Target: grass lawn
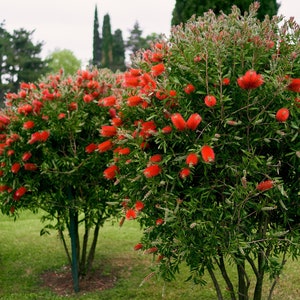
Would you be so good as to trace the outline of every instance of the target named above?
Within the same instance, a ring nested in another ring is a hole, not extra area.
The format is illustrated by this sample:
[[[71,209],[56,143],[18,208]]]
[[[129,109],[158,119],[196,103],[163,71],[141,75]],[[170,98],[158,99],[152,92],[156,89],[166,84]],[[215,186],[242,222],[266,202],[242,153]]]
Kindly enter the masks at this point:
[[[42,275],[47,271],[61,271],[67,262],[62,245],[55,232],[48,236],[40,236],[39,232],[43,225],[39,221],[40,215],[34,215],[25,211],[16,222],[6,216],[0,215],[0,299],[7,300],[22,300],[33,299],[37,300],[56,299],[96,299],[119,300],[139,299],[156,300],[160,299],[185,300],[215,300],[216,298],[214,290],[209,278],[205,278],[209,283],[203,287],[185,281],[187,273],[183,266],[182,272],[175,281],[170,283],[165,283],[160,279],[154,276],[141,286],[140,285],[144,278],[151,272],[152,257],[133,251],[133,246],[139,241],[140,233],[138,224],[134,222],[126,222],[120,229],[118,224],[107,223],[101,231],[94,265],[96,270],[101,270],[101,275],[110,277],[114,283],[112,288],[90,292],[81,292],[76,295],[72,294],[58,295],[50,289],[43,286]],[[300,299],[299,272],[300,262],[291,261],[286,264],[285,271],[274,293],[273,300],[295,300]]]

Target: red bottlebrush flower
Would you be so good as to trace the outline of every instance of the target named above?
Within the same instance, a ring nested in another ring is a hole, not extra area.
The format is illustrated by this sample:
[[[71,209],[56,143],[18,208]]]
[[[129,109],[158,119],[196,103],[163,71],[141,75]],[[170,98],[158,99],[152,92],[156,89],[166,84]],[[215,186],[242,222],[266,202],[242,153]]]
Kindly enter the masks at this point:
[[[11,167],[11,172],[15,174],[18,173],[21,167],[20,163],[14,163]]]
[[[27,130],[33,128],[35,125],[34,121],[28,120],[30,121],[25,121],[27,122],[23,123],[23,128]]]
[[[106,168],[103,172],[104,177],[109,180],[110,180],[114,179],[119,171],[119,168],[115,165],[111,165],[110,167]]]
[[[7,125],[10,123],[10,118],[5,115],[1,114],[3,115],[0,115],[0,123],[6,126]]]
[[[156,247],[152,247],[146,250],[145,251],[146,254],[150,254],[154,253],[158,251],[158,248]]]
[[[83,98],[83,100],[85,103],[89,103],[93,101],[93,96],[89,94],[85,94]]]
[[[24,169],[28,171],[34,171],[38,169],[38,166],[36,164],[32,163],[25,163],[24,165]]]
[[[184,179],[185,178],[189,176],[191,172],[189,168],[183,168],[180,172],[179,174],[180,178]]]
[[[18,107],[17,112],[18,110],[18,113],[22,114],[27,115],[33,111],[33,107],[29,104],[25,104],[23,105]]]
[[[153,164],[155,165],[152,165],[146,168],[143,172],[146,178],[149,178],[154,177],[160,174],[161,170],[161,167],[157,165]]]
[[[285,122],[289,117],[289,110],[286,108],[282,108],[278,110],[275,117],[277,118],[275,119],[279,122]]]
[[[71,102],[68,107],[69,111],[74,111],[78,109],[78,104],[75,102]]]
[[[134,250],[137,251],[143,248],[143,244],[141,243],[139,243],[134,246]]]
[[[193,166],[197,165],[198,163],[198,158],[197,154],[193,153],[191,153],[187,156],[186,160],[186,164],[190,166],[190,167]]]
[[[157,91],[155,94],[156,98],[160,100],[163,100],[167,98],[169,96],[167,95],[162,91]]]
[[[31,158],[32,154],[29,152],[25,152],[22,156],[22,161],[27,161]]]
[[[265,191],[270,189],[273,188],[274,182],[271,180],[267,180],[260,182],[256,187],[256,189],[259,191]]]
[[[142,137],[147,138],[154,134],[156,131],[156,125],[154,121],[146,121],[148,122],[143,122],[141,126],[141,130],[139,135]]]
[[[164,222],[164,220],[160,218],[156,220],[156,225],[158,226],[163,224]]]
[[[124,148],[117,149],[119,150],[117,151],[119,155],[126,155],[130,154],[131,151],[130,148],[126,147]]]
[[[228,78],[223,78],[222,83],[222,84],[226,86],[230,84],[230,79]]]
[[[185,121],[181,115],[180,113],[176,113],[171,116],[171,120],[173,124],[176,128],[177,129],[181,131],[187,128],[185,127],[187,126]]]
[[[108,141],[105,141],[99,144],[98,147],[99,152],[105,152],[111,149],[113,145],[112,141],[110,140],[106,140]]]
[[[129,71],[132,76],[138,76],[142,74],[142,70],[141,69],[137,69],[131,68]]]
[[[176,90],[170,90],[169,93],[170,98],[171,97],[175,97],[177,94]]]
[[[201,153],[202,157],[205,162],[213,162],[215,159],[215,155],[214,151],[210,146],[206,145],[204,145],[201,149]]]
[[[60,120],[66,118],[66,114],[64,113],[60,113],[58,116],[59,121]]]
[[[144,203],[141,201],[137,201],[135,204],[135,208],[137,211],[141,211],[144,207]]]
[[[112,118],[111,122],[113,126],[117,127],[122,125],[123,123],[122,119],[118,117],[113,117],[115,118]]]
[[[165,67],[163,63],[159,63],[159,64],[152,66],[151,71],[152,75],[154,76],[158,76],[164,72],[165,71]]]
[[[189,84],[185,86],[184,90],[186,94],[190,94],[194,92],[195,90],[195,89],[194,85],[190,84]]]
[[[216,96],[208,95],[204,98],[205,105],[209,107],[212,107],[216,105],[217,101],[215,97]]]
[[[149,161],[153,163],[158,162],[160,162],[162,159],[162,155],[160,154],[156,154],[152,156],[151,156],[149,160]]]
[[[116,135],[117,134],[117,130],[116,127],[108,125],[103,125],[101,128],[100,132],[101,136],[106,137],[111,137]]]
[[[137,87],[139,85],[140,81],[140,80],[138,76],[134,76],[130,74],[125,73],[124,78],[123,86],[126,87]]]
[[[246,72],[245,75],[237,79],[237,82],[239,86],[243,89],[254,89],[262,85],[264,82],[262,75],[258,74],[254,71],[252,70],[250,70]]]
[[[172,127],[170,126],[166,126],[162,128],[162,133],[167,134],[171,133],[172,129]]]
[[[295,79],[291,79],[291,81],[287,87],[288,90],[298,93],[300,93],[300,78],[293,78]]]
[[[15,201],[19,200],[27,191],[28,190],[24,187],[21,187],[17,189],[14,194],[13,197]]]
[[[91,153],[95,151],[98,147],[96,144],[92,143],[90,144],[89,145],[85,147],[85,152],[87,153]]]
[[[189,118],[186,123],[187,127],[192,130],[196,130],[198,126],[202,120],[201,116],[197,113],[193,113],[195,114],[192,114]]]
[[[7,155],[10,156],[14,155],[15,151],[12,149],[10,149],[7,151]]]
[[[98,101],[98,105],[101,106],[107,107],[112,106],[114,106],[116,103],[116,97],[114,96],[109,96],[104,98],[103,98]]]
[[[4,192],[8,190],[10,188],[6,185],[0,185],[0,192]]]
[[[27,142],[30,144],[32,144],[38,141],[40,141],[40,132],[36,132],[32,134],[31,133],[31,137],[29,141]]]
[[[127,101],[127,105],[131,107],[133,107],[138,105],[144,100],[139,96],[131,96],[129,97],[128,97]]]
[[[45,142],[46,142],[50,135],[50,132],[45,130],[45,131],[40,132],[40,141]]]
[[[128,209],[126,212],[125,217],[126,215],[126,219],[130,220],[132,219],[136,219],[137,215],[136,211],[133,209]]]

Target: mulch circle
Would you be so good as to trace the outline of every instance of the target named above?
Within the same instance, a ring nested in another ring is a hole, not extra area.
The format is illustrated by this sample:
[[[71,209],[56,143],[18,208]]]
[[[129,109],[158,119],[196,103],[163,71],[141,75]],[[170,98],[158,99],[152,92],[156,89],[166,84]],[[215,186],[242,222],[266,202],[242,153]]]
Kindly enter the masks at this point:
[[[45,272],[41,275],[42,287],[47,288],[58,295],[65,296],[74,294],[72,275],[70,267],[65,266],[61,269],[56,271],[50,270]],[[80,293],[92,292],[99,291],[111,288],[114,286],[117,280],[116,272],[113,272],[109,275],[103,275],[100,270],[94,270],[90,275],[84,278],[80,279],[79,284]]]

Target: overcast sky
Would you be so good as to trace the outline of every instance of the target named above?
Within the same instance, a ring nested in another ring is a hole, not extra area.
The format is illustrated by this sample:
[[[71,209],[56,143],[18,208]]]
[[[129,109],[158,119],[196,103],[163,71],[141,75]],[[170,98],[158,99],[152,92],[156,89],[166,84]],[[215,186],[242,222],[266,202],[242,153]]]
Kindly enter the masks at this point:
[[[98,16],[101,30],[104,15],[108,13],[110,17],[111,28],[113,33],[117,29],[122,29],[123,37],[125,41],[137,20],[143,32],[143,36],[153,33],[164,33],[168,35],[170,28],[172,13],[176,0],[62,0],[0,0],[0,22],[5,21],[5,27],[10,33],[15,29],[24,28],[28,31],[35,30],[33,37],[33,41],[44,41],[42,56],[44,57],[56,49],[69,49],[80,59],[84,62],[88,61],[92,56],[93,25],[95,4],[98,8]],[[279,13],[288,18],[294,16],[300,25],[300,0],[277,0],[282,4]]]

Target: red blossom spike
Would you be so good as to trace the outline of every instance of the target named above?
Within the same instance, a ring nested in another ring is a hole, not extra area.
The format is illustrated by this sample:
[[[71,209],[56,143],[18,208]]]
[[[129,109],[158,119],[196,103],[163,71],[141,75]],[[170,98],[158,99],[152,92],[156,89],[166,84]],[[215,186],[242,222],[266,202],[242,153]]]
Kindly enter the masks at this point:
[[[190,84],[189,84],[185,86],[184,89],[184,90],[186,94],[190,94],[194,92],[195,90],[195,89],[194,85]]]
[[[138,96],[132,96],[128,97],[127,101],[127,105],[131,107],[137,106],[138,105],[143,101],[142,97]]]
[[[134,246],[134,250],[137,251],[143,248],[143,244],[141,243],[139,243]]]
[[[256,189],[259,191],[265,191],[270,189],[273,188],[274,182],[271,180],[267,180],[260,182],[256,187]]]
[[[126,212],[126,219],[130,220],[132,219],[136,219],[137,215],[136,211],[133,209],[128,209]]]
[[[289,110],[286,108],[282,108],[278,110],[275,117],[278,122],[285,122],[289,117]]]
[[[159,64],[152,66],[151,71],[152,75],[154,76],[158,76],[164,72],[165,71],[165,67],[163,63],[159,63]]]
[[[192,114],[189,118],[186,123],[187,127],[192,130],[196,130],[198,126],[201,122],[202,120],[201,116],[197,113],[193,113],[195,114]]]
[[[119,168],[115,165],[111,165],[110,167],[106,168],[103,172],[104,177],[109,180],[110,180],[114,179],[119,171]]]
[[[21,167],[20,163],[16,162],[18,163],[14,163],[11,167],[11,172],[15,174],[18,173]]]
[[[113,145],[112,141],[110,140],[106,140],[108,141],[105,141],[99,144],[98,147],[99,152],[105,152],[111,149]]]
[[[137,211],[141,211],[144,207],[144,203],[141,201],[137,201],[135,204],[135,208]]]
[[[250,70],[246,72],[245,75],[237,79],[237,82],[240,87],[247,90],[249,89],[253,89],[257,88],[263,84],[264,82],[262,75],[257,74],[254,70]]]
[[[181,131],[185,130],[187,126],[185,121],[181,114],[180,113],[176,113],[171,116],[171,120],[173,124],[176,128],[177,129]]]
[[[190,153],[187,157],[186,160],[186,164],[190,166],[194,166],[198,164],[198,155],[194,153]]]
[[[87,153],[91,153],[95,151],[98,147],[95,143],[93,143],[89,144],[89,145],[85,147],[85,152]]]
[[[154,177],[160,174],[161,170],[161,167],[155,164],[153,165],[152,165],[146,168],[143,172],[146,178],[149,178]]]
[[[191,172],[189,168],[183,168],[180,172],[179,174],[180,178],[184,179],[185,178],[189,176]]]
[[[25,187],[21,187],[17,189],[14,194],[13,197],[14,200],[17,201],[27,192],[27,189]]]
[[[300,93],[300,78],[293,78],[287,87],[288,90],[298,93]]]
[[[215,106],[217,102],[216,98],[214,98],[216,97],[212,95],[208,95],[204,98],[204,102],[206,106],[211,107]]]
[[[210,146],[206,145],[204,145],[201,149],[201,154],[204,161],[209,163],[214,161],[215,159],[215,155],[214,151]]]
[[[27,130],[33,128],[35,125],[34,121],[28,120],[30,121],[25,121],[27,122],[23,123],[23,128]]]
[[[117,131],[116,127],[114,126],[107,125],[103,125],[101,128],[100,132],[101,136],[106,137],[112,137],[116,135]]]

